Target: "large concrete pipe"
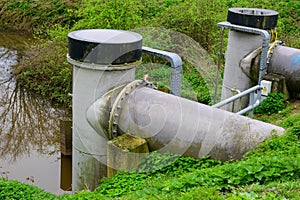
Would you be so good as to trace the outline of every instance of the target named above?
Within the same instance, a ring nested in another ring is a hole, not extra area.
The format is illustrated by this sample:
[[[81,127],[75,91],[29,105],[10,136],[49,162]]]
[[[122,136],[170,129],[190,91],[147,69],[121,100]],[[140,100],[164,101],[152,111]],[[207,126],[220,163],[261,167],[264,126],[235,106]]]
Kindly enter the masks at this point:
[[[106,176],[106,145],[107,139],[102,135],[97,133],[88,123],[86,119],[86,111],[95,100],[114,87],[126,83],[133,81],[135,76],[135,68],[140,62],[142,51],[142,39],[141,35],[132,32],[115,30],[101,30],[96,29],[92,30],[82,30],[69,33],[68,37],[69,41],[69,47],[68,60],[73,66],[73,98],[72,102],[73,110],[73,139],[72,188],[73,192],[83,189],[88,189],[93,190],[99,183],[99,179]]]
[[[240,66],[241,60],[249,54],[249,53],[262,46],[262,62],[261,73],[263,74],[265,70],[268,48],[269,36],[268,32],[262,29],[271,29],[276,27],[278,13],[274,11],[262,9],[236,8],[231,8],[228,12],[228,22],[218,24],[219,26],[230,29],[228,39],[228,43],[225,58],[225,66],[221,99],[222,101],[257,84],[253,82]],[[223,107],[224,110],[236,112],[242,108],[245,108],[248,104],[248,98],[243,98],[241,102],[238,100]],[[259,78],[259,85],[261,80],[261,78]]]
[[[288,90],[293,93],[293,92],[298,93],[300,92],[300,49],[297,49],[278,45],[274,48],[273,52],[268,68],[268,73],[272,73],[284,75],[286,79],[286,82]]]
[[[151,150],[176,153],[198,158],[203,156],[208,155],[223,161],[231,159],[240,159],[244,153],[254,148],[260,143],[274,133],[280,134],[284,132],[283,128],[252,119],[236,114],[165,93],[146,87],[145,88],[141,82],[135,81],[128,86],[123,86],[107,93],[99,99],[91,106],[87,112],[87,116],[89,121],[92,126],[99,130],[99,126],[103,128],[117,128],[119,133],[126,133],[146,139]],[[114,127],[109,127],[109,116],[119,116],[113,121]],[[122,98],[115,98],[120,95]],[[116,106],[118,110],[113,109]]]

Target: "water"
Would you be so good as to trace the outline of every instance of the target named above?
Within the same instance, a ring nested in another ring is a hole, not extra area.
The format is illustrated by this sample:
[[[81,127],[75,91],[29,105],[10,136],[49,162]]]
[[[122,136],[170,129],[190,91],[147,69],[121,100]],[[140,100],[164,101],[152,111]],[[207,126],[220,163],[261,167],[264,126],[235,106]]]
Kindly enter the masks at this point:
[[[61,164],[62,160],[70,161],[70,157],[62,157],[60,151],[59,118],[65,116],[65,111],[61,109],[56,109],[52,108],[49,102],[34,95],[28,93],[16,83],[15,78],[12,74],[12,68],[17,64],[21,54],[32,41],[32,37],[16,33],[0,32],[0,126],[0,177],[16,180],[35,185],[49,192],[56,194],[61,194],[66,192],[60,188],[61,182],[61,177],[65,177],[71,170],[69,164]],[[63,169],[61,165],[69,167],[67,169]],[[66,174],[60,174],[64,170]]]

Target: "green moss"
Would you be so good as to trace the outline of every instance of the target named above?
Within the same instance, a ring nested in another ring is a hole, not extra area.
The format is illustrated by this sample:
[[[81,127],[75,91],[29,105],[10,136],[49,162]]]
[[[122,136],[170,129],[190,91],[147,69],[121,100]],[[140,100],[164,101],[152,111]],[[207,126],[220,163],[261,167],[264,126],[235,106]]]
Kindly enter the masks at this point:
[[[122,149],[127,150],[130,152],[133,150],[134,150],[139,146],[145,144],[146,141],[144,139],[132,136],[128,134],[124,134],[110,141],[112,143],[116,146]]]

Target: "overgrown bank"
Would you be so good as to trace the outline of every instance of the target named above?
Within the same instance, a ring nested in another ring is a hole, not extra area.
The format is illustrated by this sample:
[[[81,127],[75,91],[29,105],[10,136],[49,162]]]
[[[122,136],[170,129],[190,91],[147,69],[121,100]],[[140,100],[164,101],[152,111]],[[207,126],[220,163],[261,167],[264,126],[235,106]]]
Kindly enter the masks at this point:
[[[300,16],[300,3],[297,1],[262,0],[256,1],[234,0],[227,1],[223,0],[214,0],[210,1],[196,0],[164,0],[154,1],[133,0],[123,1],[119,0],[105,1],[90,0],[86,1],[76,0],[54,0],[50,1],[26,0],[2,0],[0,3],[0,21],[3,27],[22,29],[33,31],[40,36],[40,44],[33,48],[33,51],[29,52],[29,59],[20,63],[18,68],[15,70],[20,84],[29,90],[49,98],[59,104],[66,103],[70,106],[70,99],[67,94],[71,92],[71,67],[66,61],[65,56],[67,52],[67,33],[73,30],[91,28],[134,29],[142,27],[161,27],[178,31],[192,38],[208,51],[213,59],[216,59],[220,41],[219,40],[220,29],[216,26],[217,22],[225,21],[227,13],[228,7],[260,7],[275,10],[279,12],[278,32],[279,38],[285,41],[287,45],[298,48],[300,48]],[[187,70],[192,72],[184,74],[192,85],[197,85],[200,78],[201,80],[201,71],[196,77],[190,78],[190,76],[195,76],[194,70]],[[208,103],[207,95],[202,95],[203,91],[207,93],[204,87],[194,87],[193,89],[199,94],[197,99],[198,101]],[[171,46],[166,45],[166,50],[173,50]],[[153,41],[153,46],[160,42]]]
[[[102,184],[93,192],[86,190],[71,195],[67,194],[58,196],[46,193],[35,187],[24,184],[14,181],[10,181],[0,178],[0,199],[100,199],[300,199],[300,113],[292,110],[300,108],[300,101],[288,105],[287,110],[292,114],[287,118],[275,122],[281,126],[287,128],[287,132],[282,136],[274,136],[261,144],[258,148],[246,154],[242,160],[238,161],[229,161],[224,163],[205,157],[201,159],[185,158],[178,155],[153,153],[140,164],[140,168],[137,173],[122,172],[108,179],[101,180]],[[267,117],[269,118],[278,119],[284,115],[281,113],[277,113]]]

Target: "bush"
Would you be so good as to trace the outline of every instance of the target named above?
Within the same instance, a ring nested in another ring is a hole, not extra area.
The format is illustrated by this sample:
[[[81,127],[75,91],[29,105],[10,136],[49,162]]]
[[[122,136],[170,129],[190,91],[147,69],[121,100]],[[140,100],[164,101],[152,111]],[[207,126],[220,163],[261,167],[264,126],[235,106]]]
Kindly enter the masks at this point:
[[[50,193],[46,192],[41,189],[31,185],[21,183],[17,181],[9,181],[5,179],[0,179],[0,199],[6,200],[15,199],[23,200],[27,199],[36,200],[46,199],[53,200],[58,198],[54,195]]]
[[[134,28],[140,24],[142,19],[141,14],[139,1],[135,0],[125,0],[127,1],[117,0],[102,1],[94,0],[90,0],[85,2],[82,10],[78,13],[81,19],[82,20],[77,21],[72,30],[85,29],[89,28],[92,29],[98,28],[103,29],[119,29],[126,30]]]
[[[269,114],[277,113],[285,108],[284,95],[281,93],[269,93],[267,97],[258,107],[254,109],[254,113],[257,114]]]
[[[38,0],[26,0],[28,1],[20,0],[0,0],[0,23],[3,28],[7,27],[13,29],[31,31],[43,31],[48,29],[54,24],[60,24],[64,25],[71,26],[78,20],[78,16],[76,11],[80,8],[81,0],[74,0],[70,1],[60,0],[42,1]]]
[[[51,68],[45,68],[44,72],[35,72],[36,69],[41,70],[47,65],[40,62],[50,63],[47,57],[52,58],[49,55],[53,54],[53,48],[49,48],[49,52],[38,55],[40,61],[36,62],[37,59],[32,59],[30,65],[25,65],[27,75],[30,74],[30,81],[35,82],[40,81],[40,74],[48,73],[46,76],[53,81],[47,83],[63,86],[70,86],[65,81],[70,78],[69,72],[65,73],[68,69],[65,64],[65,59],[67,40],[67,33],[73,30],[90,28],[135,29],[139,27],[160,27],[166,30],[175,30],[192,38],[197,42],[216,60],[220,42],[219,35],[221,29],[217,27],[217,23],[226,20],[227,11],[229,7],[260,7],[275,10],[279,12],[278,33],[278,39],[283,39],[287,44],[296,47],[300,47],[299,32],[299,11],[300,3],[296,1],[261,0],[257,1],[233,0],[228,1],[178,0],[164,0],[152,1],[132,0],[124,1],[118,0],[106,1],[99,1],[95,0],[83,1],[76,0],[70,1],[57,0],[49,2],[33,0],[31,1],[11,0],[13,1],[5,0],[0,3],[1,10],[0,21],[2,25],[17,24],[13,28],[23,25],[32,20],[28,25],[28,29],[48,27],[46,32],[55,43],[59,43],[54,49],[59,58],[54,58],[60,62],[55,62],[51,73]],[[211,103],[212,90],[213,82],[207,83],[209,73],[202,73],[198,75],[193,74],[195,70],[189,70],[184,72],[184,77],[192,88],[197,94],[191,94],[183,90],[183,95],[192,99],[196,99],[200,102],[205,103]],[[155,36],[152,40],[153,48],[158,43],[165,47],[171,44],[182,44],[181,38],[171,38],[166,34],[159,31],[147,33]],[[28,80],[20,76],[19,82],[28,89],[43,94],[49,94],[60,102],[64,94],[60,91],[49,90],[42,85],[36,91],[34,84],[22,83],[22,80]],[[198,59],[205,60],[202,55],[196,55],[191,59],[190,53],[186,59],[183,55],[183,60],[193,67],[203,67],[206,63],[199,62],[200,64],[188,61]],[[62,73],[57,69],[63,66],[64,72]],[[65,51],[61,53],[60,49],[64,45]],[[69,88],[62,88],[63,91],[69,91]],[[144,45],[148,38],[144,37]],[[51,86],[47,85],[46,86],[51,89]],[[55,83],[55,81],[64,83]],[[52,12],[44,12],[50,10]],[[20,16],[15,18],[12,16]]]

